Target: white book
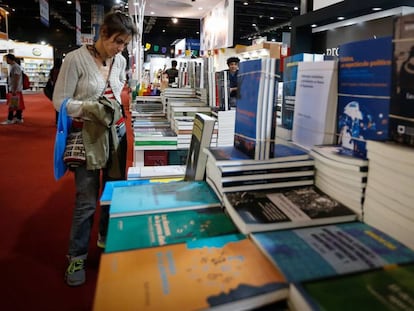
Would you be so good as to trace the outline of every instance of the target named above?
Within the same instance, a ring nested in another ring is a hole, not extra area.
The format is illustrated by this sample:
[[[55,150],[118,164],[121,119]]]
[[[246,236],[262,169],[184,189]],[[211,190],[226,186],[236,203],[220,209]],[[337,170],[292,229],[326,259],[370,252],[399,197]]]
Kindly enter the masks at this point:
[[[297,144],[309,150],[315,145],[326,144],[331,144],[335,143],[336,123],[337,91],[337,61],[324,61],[322,62],[300,62],[298,66],[298,75],[292,133],[292,141]]]

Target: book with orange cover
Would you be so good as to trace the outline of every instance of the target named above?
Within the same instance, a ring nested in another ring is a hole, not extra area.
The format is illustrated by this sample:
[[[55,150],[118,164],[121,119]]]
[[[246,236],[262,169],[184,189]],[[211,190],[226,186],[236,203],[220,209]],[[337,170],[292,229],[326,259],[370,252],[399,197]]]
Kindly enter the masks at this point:
[[[142,311],[151,310],[157,311],[162,310],[176,311],[187,310],[247,310],[286,299],[288,295],[288,284],[282,274],[260,251],[251,240],[240,234],[232,234],[208,238],[190,242],[136,250],[102,254],[93,310],[97,311],[114,310],[138,310]]]

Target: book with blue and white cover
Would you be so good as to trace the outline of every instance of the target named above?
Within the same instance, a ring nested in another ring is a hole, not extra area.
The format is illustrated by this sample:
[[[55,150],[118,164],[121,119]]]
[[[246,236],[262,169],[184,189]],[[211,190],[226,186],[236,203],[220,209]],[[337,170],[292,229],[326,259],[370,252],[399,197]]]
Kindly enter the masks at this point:
[[[255,233],[251,234],[252,239],[266,255],[282,272],[289,282],[297,282],[335,276],[350,273],[369,270],[391,264],[411,263],[414,259],[414,251],[389,235],[363,222],[350,222],[346,223],[330,224],[322,226],[295,229]]]
[[[392,64],[393,52],[392,37],[388,36],[380,38],[371,39],[347,43],[340,46],[339,53],[338,86],[337,131],[339,138],[339,143],[362,157],[366,157],[366,140],[387,140],[389,136],[389,119],[392,84]]]

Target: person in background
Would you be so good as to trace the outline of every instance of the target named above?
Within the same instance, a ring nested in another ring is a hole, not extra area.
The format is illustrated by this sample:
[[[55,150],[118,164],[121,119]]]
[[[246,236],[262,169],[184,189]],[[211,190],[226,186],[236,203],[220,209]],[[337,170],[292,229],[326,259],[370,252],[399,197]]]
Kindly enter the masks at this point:
[[[102,183],[102,189],[106,181],[125,179],[127,142],[121,95],[126,79],[126,60],[121,53],[138,32],[130,16],[120,11],[111,11],[105,15],[104,19],[99,31],[99,37],[94,44],[85,45],[67,54],[60,70],[55,86],[53,97],[53,104],[58,112],[64,99],[68,99],[66,106],[68,115],[73,118],[73,124],[77,129],[81,128],[86,155],[86,164],[73,168],[76,190],[76,196],[67,257],[69,261],[65,276],[66,283],[70,286],[78,286],[84,284],[86,280],[86,274],[85,270],[92,225]],[[99,232],[97,244],[101,248],[105,247],[107,228],[109,217],[109,208],[102,208],[100,215]],[[113,105],[110,109],[99,101],[100,96],[106,97]],[[109,141],[118,141],[116,152],[104,151],[110,149]],[[112,136],[109,127],[116,126],[117,131],[116,138],[110,139]]]
[[[165,70],[165,72],[168,76],[169,84],[170,85],[174,83],[175,83],[177,76],[178,78],[178,73],[179,73],[177,68],[177,62],[176,60],[172,60],[171,63],[171,68]]]
[[[53,100],[53,93],[55,84],[62,64],[62,60],[61,58],[57,58],[54,60],[54,64],[49,73],[49,76],[46,87],[44,88],[44,92],[47,97],[51,100]],[[55,117],[55,123],[57,124],[59,112],[57,111],[56,110]]]
[[[23,110],[25,109],[24,100],[22,92],[23,88],[23,77],[22,70],[19,64],[19,60],[12,54],[6,54],[5,59],[8,65],[10,65],[9,72],[8,82],[8,86],[9,96],[19,96],[19,109],[13,109],[9,107],[7,120],[0,123],[0,124],[4,125],[8,125],[18,123],[24,123],[23,116]]]
[[[230,107],[236,107],[236,103],[238,91],[238,80],[237,75],[238,77],[239,62],[240,62],[239,58],[235,57],[231,57],[227,59],[229,82],[229,103]]]

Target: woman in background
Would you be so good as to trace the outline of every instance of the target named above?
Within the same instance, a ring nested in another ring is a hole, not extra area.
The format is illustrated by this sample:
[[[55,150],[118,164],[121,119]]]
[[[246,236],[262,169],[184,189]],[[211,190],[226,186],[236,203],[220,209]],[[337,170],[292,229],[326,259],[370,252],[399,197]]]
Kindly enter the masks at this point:
[[[131,18],[121,11],[112,11],[106,15],[100,28],[98,40],[93,45],[85,45],[67,54],[63,63],[56,82],[53,97],[54,108],[59,111],[63,100],[69,98],[66,106],[68,115],[73,118],[73,126],[81,130],[86,154],[86,163],[73,169],[76,189],[76,199],[69,241],[68,256],[69,263],[65,275],[66,283],[70,286],[78,286],[83,284],[86,280],[85,268],[92,225],[101,187],[100,178],[102,172],[102,188],[107,180],[125,179],[126,165],[126,134],[123,109],[121,102],[121,93],[126,80],[126,60],[121,53],[138,32]],[[108,208],[101,208],[98,242],[98,247],[104,247],[109,216]],[[116,153],[108,151],[111,147],[107,141],[115,141],[108,128],[116,125],[118,143]],[[100,96],[104,96],[114,105],[110,109],[99,101]]]

